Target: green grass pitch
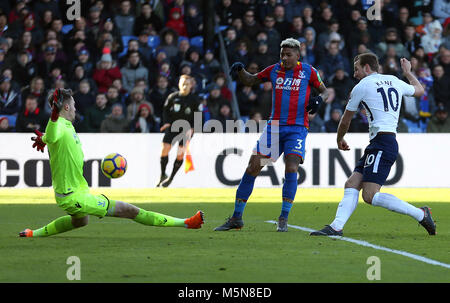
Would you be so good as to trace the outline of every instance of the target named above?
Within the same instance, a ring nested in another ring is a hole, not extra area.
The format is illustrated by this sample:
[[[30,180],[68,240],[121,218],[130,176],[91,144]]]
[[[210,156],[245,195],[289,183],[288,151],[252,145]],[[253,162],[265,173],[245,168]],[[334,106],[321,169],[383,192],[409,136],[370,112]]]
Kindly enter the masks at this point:
[[[227,216],[232,214],[234,189],[225,192],[218,190],[197,190],[198,196],[194,197],[195,190],[169,189],[165,191],[151,191],[150,195],[137,196],[133,193],[118,195],[100,190],[114,199],[119,198],[143,208],[178,217],[188,217],[198,209],[204,210],[206,222],[200,230],[148,227],[126,219],[90,217],[89,225],[80,229],[47,238],[19,238],[17,233],[27,227],[35,229],[64,214],[52,200],[50,191],[28,193],[24,191],[0,191],[0,269],[0,282],[72,282],[67,279],[66,273],[71,265],[66,263],[69,256],[77,256],[81,262],[81,282],[180,282],[184,283],[209,282],[385,282],[450,282],[450,269],[443,266],[429,264],[400,255],[335,239],[323,237],[310,237],[309,233],[291,227],[287,233],[277,233],[275,225],[264,221],[276,220],[280,212],[281,204],[274,199],[279,195],[279,189],[269,190],[271,194],[255,189],[255,198],[248,202],[244,215],[245,227],[240,231],[214,232],[213,228],[223,223]],[[344,236],[431,259],[446,264],[450,264],[450,202],[421,202],[411,203],[417,206],[430,205],[437,224],[437,236],[430,236],[412,218],[360,203],[344,229]],[[329,202],[318,202],[300,200],[294,204],[288,224],[317,229],[333,220],[340,194],[337,189],[337,196]],[[380,280],[374,281],[368,280],[367,273],[370,266],[366,259],[374,255],[380,259]]]

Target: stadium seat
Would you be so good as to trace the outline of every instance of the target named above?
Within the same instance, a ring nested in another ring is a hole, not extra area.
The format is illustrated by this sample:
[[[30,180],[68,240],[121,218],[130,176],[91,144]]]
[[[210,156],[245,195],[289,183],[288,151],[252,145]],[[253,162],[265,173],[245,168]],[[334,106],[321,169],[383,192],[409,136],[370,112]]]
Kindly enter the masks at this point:
[[[203,37],[201,36],[195,36],[190,39],[190,43],[192,46],[196,46],[197,47],[202,51],[203,51]]]
[[[73,24],[66,24],[68,25],[63,25],[62,29],[61,30],[64,35],[70,32],[73,28]]]
[[[154,49],[158,47],[160,44],[160,37],[158,36],[149,36],[148,39],[148,43],[147,41],[148,46]]]
[[[423,132],[418,122],[415,122],[408,119],[404,119],[403,117],[403,121],[408,127],[408,132],[411,133],[421,133]]]

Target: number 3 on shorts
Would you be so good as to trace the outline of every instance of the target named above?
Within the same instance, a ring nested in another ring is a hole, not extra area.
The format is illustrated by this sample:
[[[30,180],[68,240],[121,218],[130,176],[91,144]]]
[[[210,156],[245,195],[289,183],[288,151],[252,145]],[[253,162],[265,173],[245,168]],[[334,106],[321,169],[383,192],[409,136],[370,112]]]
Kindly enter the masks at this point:
[[[297,139],[297,146],[295,146],[295,149],[301,150],[302,148],[302,144],[303,140],[301,139]]]

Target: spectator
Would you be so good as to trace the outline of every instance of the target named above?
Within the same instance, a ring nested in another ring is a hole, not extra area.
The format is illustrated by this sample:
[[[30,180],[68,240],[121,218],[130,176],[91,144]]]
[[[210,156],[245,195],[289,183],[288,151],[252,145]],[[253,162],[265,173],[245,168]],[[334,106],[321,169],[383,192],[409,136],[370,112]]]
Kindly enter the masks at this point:
[[[225,74],[222,72],[216,73],[213,79],[214,84],[218,85],[220,87],[221,95],[224,98],[230,102],[231,102],[232,98],[232,93],[228,86],[227,80]]]
[[[376,47],[376,51],[380,59],[385,53],[386,53],[389,47],[390,47],[394,48],[396,53],[398,57],[402,58],[403,57],[409,57],[409,55],[406,50],[404,45],[400,42],[399,36],[396,29],[394,28],[388,28],[385,33],[384,40],[384,41],[377,44]]]
[[[39,75],[43,77],[45,82],[46,82],[46,87],[49,87],[51,80],[51,72],[54,68],[58,68],[62,71],[64,65],[62,61],[56,60],[56,49],[53,47],[46,47],[45,51],[44,52],[44,61],[39,64],[38,67],[38,71]]]
[[[87,76],[91,77],[93,72],[94,66],[90,58],[90,54],[87,48],[82,48],[78,51],[77,55],[77,59],[73,62],[71,70],[72,71],[74,70],[75,66],[79,64],[82,65],[85,72]]]
[[[144,30],[149,31],[152,35],[156,35],[160,32],[163,27],[163,23],[159,16],[153,12],[153,9],[150,3],[143,3],[141,7],[141,13],[136,19],[134,25],[134,35],[136,36]]]
[[[159,123],[158,123],[153,114],[152,107],[147,103],[142,103],[139,107],[137,113],[135,117],[131,123],[131,131],[139,133],[158,133],[160,129]]]
[[[279,32],[275,29],[275,19],[273,15],[266,15],[264,18],[264,30],[267,34],[267,41],[269,48],[269,53],[277,54],[278,56],[279,52],[279,48],[281,41],[281,36]]]
[[[30,80],[30,85],[23,88],[21,95],[21,99],[24,100],[27,96],[31,94],[37,97],[38,99],[38,107],[43,111],[47,102],[46,99],[47,97],[45,91],[45,86],[44,81],[41,77],[37,76]]]
[[[204,57],[200,60],[200,64],[203,64],[208,71],[208,75],[207,76],[210,82],[212,79],[212,75],[216,74],[221,70],[221,66],[219,62],[214,56],[214,51],[211,49],[206,49],[205,52]]]
[[[123,87],[129,92],[131,92],[135,84],[136,79],[144,79],[148,82],[148,69],[142,64],[140,59],[140,55],[138,51],[132,51],[128,53],[128,61],[126,65],[120,69],[122,75]]]
[[[203,17],[200,13],[197,6],[194,4],[190,4],[188,7],[187,13],[184,18],[186,26],[187,34],[188,37],[201,36],[202,36],[203,32]]]
[[[120,94],[118,89],[116,86],[112,85],[107,89],[106,95],[108,100],[108,104],[115,104],[117,103],[122,104],[123,108],[125,105],[125,97],[121,94]]]
[[[238,43],[236,30],[235,29],[234,27],[228,27],[225,32],[224,41],[225,47],[227,52],[228,60],[231,61],[232,54],[233,52],[236,48]]]
[[[337,68],[334,74],[330,79],[329,84],[330,86],[334,87],[334,88],[336,95],[336,99],[342,106],[346,104],[349,99],[350,93],[353,88],[355,84],[353,80],[350,77],[348,73],[346,73],[342,67],[338,68]]]
[[[101,17],[101,10],[99,6],[95,5],[89,9],[89,14],[88,19],[86,23],[87,29],[87,34],[92,37],[93,40],[97,40],[98,37],[100,32],[103,27],[103,23],[104,23]]]
[[[7,117],[3,116],[4,117],[0,117],[0,132],[12,132],[13,130],[13,128],[9,125],[9,121]]]
[[[307,27],[305,30],[305,35],[304,40],[301,41],[301,57],[302,61],[311,65],[314,65],[316,61],[316,53],[317,53],[316,49],[316,45],[315,41],[316,35],[315,29],[311,27]]]
[[[83,117],[86,115],[87,109],[94,105],[96,101],[96,97],[94,93],[91,91],[91,87],[89,81],[86,79],[79,81],[78,87],[76,91],[73,96],[75,102],[75,106],[78,113],[80,115]]]
[[[383,74],[387,74],[396,76],[397,78],[401,78],[402,76],[401,68],[400,67],[398,62],[399,62],[396,57],[390,57],[386,59],[384,64],[382,66],[383,70]]]
[[[26,31],[30,32],[32,36],[32,39],[36,45],[40,44],[43,42],[44,36],[42,29],[40,27],[36,22],[34,13],[28,13],[30,14],[26,15],[23,21],[23,26],[18,29],[18,33],[16,34],[17,38],[22,32]]]
[[[221,0],[217,5],[216,10],[220,25],[231,25],[233,19],[240,15],[237,4],[233,3],[232,0]]]
[[[296,39],[298,39],[304,36],[304,26],[303,19],[299,16],[294,16],[288,30],[284,35],[288,34],[287,35],[286,37],[292,37]]]
[[[336,133],[337,131],[338,125],[340,121],[342,114],[342,110],[339,108],[333,108],[331,111],[330,120],[326,121],[324,125],[325,132],[330,133]]]
[[[308,114],[309,120],[309,127],[308,131],[311,133],[319,133],[324,132],[324,122],[320,116],[316,113],[314,114]]]
[[[346,35],[347,39],[346,45],[348,46],[348,51],[355,53],[357,48],[359,44],[363,43],[370,48],[373,46],[363,42],[364,37],[369,37],[369,43],[370,41],[370,35],[368,30],[367,21],[364,17],[360,17],[360,11],[352,11],[351,19],[350,24],[355,24],[355,26],[344,28],[342,32],[349,33]],[[358,18],[355,21],[354,18]]]
[[[448,76],[450,76],[450,49],[444,48],[442,48],[440,52],[439,56],[436,61],[436,64],[438,64],[442,66],[444,70],[444,74]]]
[[[127,120],[130,121],[134,119],[135,118],[141,104],[146,104],[150,106],[152,105],[145,99],[144,89],[140,88],[137,87],[132,90],[127,103],[128,104],[127,109]]]
[[[25,50],[30,56],[30,60],[34,60],[35,63],[36,59],[36,49],[33,39],[32,41],[32,36],[30,32],[28,31],[24,31],[17,42],[14,43],[13,48],[15,53],[19,53],[20,51]]]
[[[105,133],[124,133],[129,132],[129,121],[125,117],[123,113],[123,104],[117,103],[112,105],[111,114],[107,116],[102,122],[100,128],[100,132]]]
[[[314,12],[312,6],[308,4],[307,4],[303,10],[302,15],[303,21],[303,25],[305,28],[308,27],[314,27],[314,23],[315,21],[313,15]]]
[[[21,97],[19,93],[13,90],[12,91],[10,79],[2,75],[0,77],[0,115],[17,116],[20,110],[21,102]]]
[[[282,41],[283,40],[287,38],[292,36],[289,35],[289,34],[291,27],[291,23],[286,20],[285,12],[285,8],[283,5],[277,4],[274,9],[273,14],[273,15],[275,19],[275,24],[274,26],[276,30],[280,33]],[[302,21],[302,25],[303,27],[303,23]]]
[[[338,68],[342,68],[345,72],[350,73],[350,67],[348,59],[339,52],[339,42],[331,42],[328,46],[327,56],[324,57],[319,65],[321,70],[324,72],[327,82],[329,79],[335,72]]]
[[[369,128],[368,123],[367,115],[365,107],[361,106],[358,111],[353,118],[350,125],[349,132],[363,133],[367,133]]]
[[[263,131],[266,121],[262,120],[262,115],[259,111],[254,111],[250,116],[250,118],[246,123],[245,133],[259,133]]]
[[[428,68],[423,68],[423,67],[418,70],[417,78],[424,88],[424,93],[419,99],[419,114],[422,119],[426,121],[430,118],[433,111],[434,104],[433,96],[431,93],[431,89],[433,85],[433,79]]]
[[[322,32],[326,32],[330,23],[333,18],[333,12],[331,8],[332,7],[328,5],[324,7],[323,7],[321,11],[320,12],[320,16],[315,24],[315,28],[317,32],[322,33]]]
[[[172,61],[175,56],[177,56],[178,52],[177,42],[178,36],[176,32],[173,29],[167,28],[163,30],[162,31],[160,35],[161,39],[161,43],[157,48],[157,52],[164,51],[168,59]]]
[[[259,42],[257,47],[256,52],[252,57],[252,61],[254,62],[259,66],[264,66],[269,62],[277,62],[279,59],[273,53],[269,53],[269,47],[267,41],[263,40]]]
[[[427,126],[427,133],[450,133],[450,120],[448,117],[448,109],[444,106],[440,105],[437,109],[435,113],[429,122]]]
[[[114,17],[114,21],[118,28],[122,36],[129,36],[133,35],[133,33],[135,18],[132,14],[131,11],[131,1],[127,0],[125,0],[120,2],[120,13]]]
[[[257,92],[258,107],[258,111],[262,114],[262,119],[267,120],[268,120],[271,114],[272,106],[272,83],[268,81],[262,83],[262,89]]]
[[[149,95],[150,100],[153,105],[154,109],[154,113],[158,118],[162,118],[162,112],[164,103],[166,100],[169,94],[170,94],[174,91],[172,87],[169,86],[169,83],[168,78],[162,75],[157,76],[156,85]]]
[[[230,62],[242,62],[245,66],[248,65],[248,64],[250,60],[250,56],[247,42],[243,40],[242,40],[237,43],[237,46],[235,50],[231,52],[231,58]]]
[[[233,114],[230,105],[226,104],[222,104],[219,109],[219,114],[217,119],[222,125],[224,132],[236,132],[237,130],[233,128],[234,129],[231,129],[227,128],[226,123],[227,125],[226,121],[231,120],[232,122],[233,118]]]
[[[248,10],[244,13],[243,22],[243,28],[242,30],[245,36],[248,40],[253,41],[256,37],[257,34],[262,31],[262,27],[260,23],[256,20],[255,16],[255,12],[252,10]]]
[[[432,13],[434,16],[438,18],[440,23],[444,23],[445,20],[450,17],[450,2],[447,0],[434,0],[433,2],[433,6]]]
[[[148,63],[151,61],[153,54],[154,49],[151,48],[148,44],[149,37],[150,35],[150,31],[148,30],[143,30],[138,36],[138,50],[142,56],[143,60],[143,61]]]
[[[33,132],[34,130],[38,130],[44,133],[49,116],[45,114],[45,112],[38,107],[38,101],[36,96],[32,95],[27,95],[25,102],[25,108],[18,116],[16,122],[16,132]]]
[[[251,86],[243,86],[239,85],[237,89],[236,96],[238,101],[240,112],[242,116],[249,116],[252,109],[255,108],[258,104],[257,95],[255,91],[254,92]]]
[[[36,76],[37,71],[35,63],[31,59],[30,54],[25,50],[21,50],[17,55],[17,59],[14,65],[12,66],[13,78],[17,80],[20,87],[26,86],[34,76]]]
[[[416,32],[415,27],[413,23],[407,23],[405,26],[404,30],[403,39],[403,44],[406,50],[409,54],[413,54],[416,49],[420,46],[421,40],[419,34]]]
[[[84,127],[84,131],[93,133],[94,132],[100,132],[100,128],[103,121],[111,112],[111,108],[107,106],[107,99],[105,93],[101,93],[96,96],[95,104],[88,108],[87,108],[85,116],[83,121]]]
[[[226,99],[222,97],[221,93],[220,88],[218,85],[214,84],[210,86],[209,91],[209,95],[207,99],[206,104],[212,119],[218,119],[219,115],[219,111],[220,107],[222,104],[229,103]]]
[[[73,74],[68,85],[71,90],[72,88],[72,91],[76,91],[80,82],[81,81],[85,79],[89,82],[92,91],[97,92],[98,90],[97,85],[93,78],[87,76],[85,72],[84,68],[82,64],[77,64],[73,70]]]
[[[434,65],[432,74],[434,79],[432,89],[433,87],[433,93],[435,100],[436,105],[443,105],[449,109],[450,103],[450,75],[445,75],[443,67],[440,65]]]
[[[429,24],[427,34],[423,35],[421,38],[421,44],[423,47],[425,52],[429,57],[433,54],[438,52],[439,47],[442,41],[441,42],[442,34],[442,25],[436,20]]]
[[[188,35],[186,25],[183,19],[182,12],[181,14],[181,9],[177,7],[173,7],[170,11],[169,15],[169,19],[166,23],[166,27],[173,29],[179,36],[183,36],[187,37]]]
[[[107,49],[105,49],[103,54],[94,71],[93,76],[98,88],[98,92],[105,93],[112,84],[115,79],[121,79],[122,75],[121,71]]]
[[[323,32],[320,33],[317,38],[317,42],[316,45],[318,49],[317,50],[320,55],[322,55],[326,53],[326,47],[327,43],[329,43],[333,37],[336,38],[336,36],[331,34],[337,34],[340,41],[340,35],[338,34],[339,26],[339,22],[335,19],[331,19],[328,25],[327,31]],[[342,41],[342,48],[340,45],[340,49],[341,51],[346,42]]]

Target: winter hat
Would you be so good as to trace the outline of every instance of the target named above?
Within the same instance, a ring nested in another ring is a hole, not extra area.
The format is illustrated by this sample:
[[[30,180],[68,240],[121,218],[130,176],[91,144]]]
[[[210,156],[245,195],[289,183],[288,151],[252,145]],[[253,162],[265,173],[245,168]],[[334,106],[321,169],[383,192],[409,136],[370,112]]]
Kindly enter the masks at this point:
[[[102,52],[104,54],[101,57],[101,61],[110,62],[112,62],[112,57],[110,53],[111,52],[110,49],[105,47]]]

